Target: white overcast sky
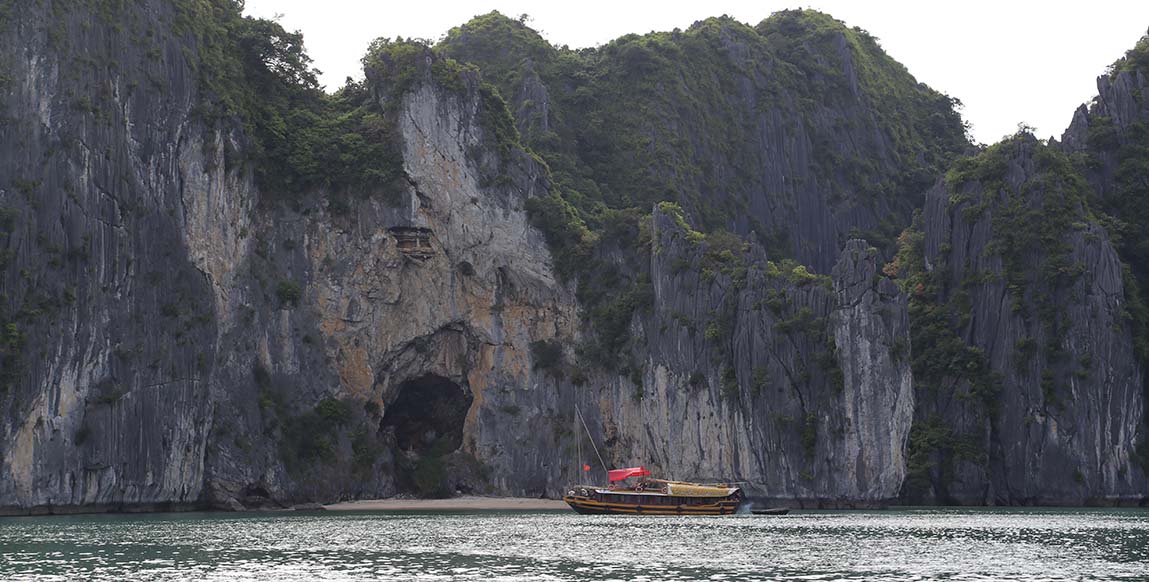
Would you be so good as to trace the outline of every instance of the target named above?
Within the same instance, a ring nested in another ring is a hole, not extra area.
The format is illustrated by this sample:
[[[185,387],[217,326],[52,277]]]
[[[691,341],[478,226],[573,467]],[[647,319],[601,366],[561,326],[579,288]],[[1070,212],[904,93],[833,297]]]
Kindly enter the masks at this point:
[[[349,76],[361,78],[359,61],[370,41],[379,36],[438,39],[449,29],[474,17],[494,9],[512,17],[525,13],[532,17],[531,25],[553,44],[580,47],[600,45],[624,34],[689,27],[695,20],[726,14],[753,25],[780,9],[804,7],[824,11],[852,26],[860,26],[879,38],[884,49],[921,81],[964,102],[963,117],[972,124],[975,140],[989,144],[1014,131],[1021,121],[1035,127],[1039,137],[1059,137],[1070,121],[1075,108],[1095,96],[1095,78],[1149,29],[1149,0],[1094,0],[1089,2],[988,0],[942,1],[932,0],[821,0],[800,2],[713,0],[702,2],[628,2],[591,0],[551,2],[537,0],[419,1],[347,0],[246,0],[246,14],[276,19],[288,30],[301,30],[316,67],[323,71],[322,83],[334,90]]]

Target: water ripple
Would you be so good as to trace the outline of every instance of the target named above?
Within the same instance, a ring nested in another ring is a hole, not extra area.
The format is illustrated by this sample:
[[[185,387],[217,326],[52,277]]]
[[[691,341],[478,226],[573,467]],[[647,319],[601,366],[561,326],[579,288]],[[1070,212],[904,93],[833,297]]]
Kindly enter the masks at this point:
[[[1058,581],[1149,580],[1149,512],[1138,510],[1012,510],[926,509],[877,512],[804,512],[782,517],[639,517],[579,516],[572,513],[295,513],[252,515],[204,514],[15,518],[0,520],[0,579],[39,582],[79,579],[101,581],[248,581],[469,580],[496,581],[655,580],[870,581],[942,580],[959,581]]]

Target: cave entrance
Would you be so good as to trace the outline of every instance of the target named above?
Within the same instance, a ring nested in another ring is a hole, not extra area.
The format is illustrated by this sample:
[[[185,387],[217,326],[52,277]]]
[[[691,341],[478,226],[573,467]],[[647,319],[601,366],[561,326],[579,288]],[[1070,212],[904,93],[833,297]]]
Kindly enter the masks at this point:
[[[381,424],[383,430],[394,435],[396,484],[400,490],[428,497],[441,497],[450,495],[454,490],[448,485],[444,457],[458,450],[462,443],[464,421],[473,400],[472,395],[457,383],[436,374],[429,374],[400,383],[397,397],[386,409]]]

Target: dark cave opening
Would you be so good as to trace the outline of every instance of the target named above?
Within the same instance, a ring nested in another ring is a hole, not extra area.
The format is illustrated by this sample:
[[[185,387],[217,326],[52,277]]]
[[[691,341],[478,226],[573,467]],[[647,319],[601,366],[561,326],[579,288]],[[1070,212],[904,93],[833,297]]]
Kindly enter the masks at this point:
[[[393,427],[397,446],[401,451],[421,454],[444,454],[457,450],[462,443],[463,424],[473,399],[471,395],[456,383],[437,375],[430,374],[401,383],[396,400],[387,407],[381,424],[385,431]]]
[[[457,383],[438,375],[428,374],[403,382],[399,387],[397,399],[386,407],[381,424],[383,431],[393,434],[396,456],[396,484],[401,491],[411,492],[427,497],[442,497],[450,495],[454,489],[447,483],[447,473],[444,457],[458,450],[462,443],[464,422],[473,399],[472,395]]]

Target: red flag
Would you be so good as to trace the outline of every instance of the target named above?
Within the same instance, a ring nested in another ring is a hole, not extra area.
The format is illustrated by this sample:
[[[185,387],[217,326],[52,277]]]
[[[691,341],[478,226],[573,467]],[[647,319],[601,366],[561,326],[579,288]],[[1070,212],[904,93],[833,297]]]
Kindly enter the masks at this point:
[[[592,469],[591,468],[589,464],[584,464],[583,466],[583,470],[584,472],[588,472]]]

